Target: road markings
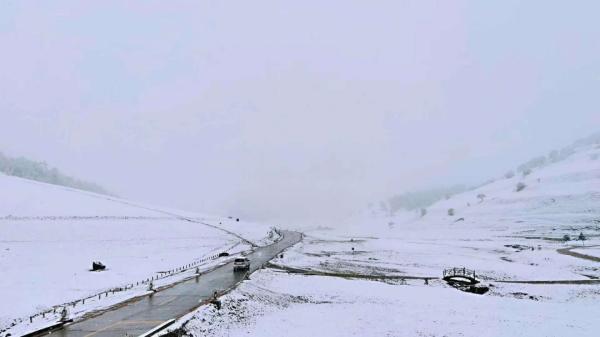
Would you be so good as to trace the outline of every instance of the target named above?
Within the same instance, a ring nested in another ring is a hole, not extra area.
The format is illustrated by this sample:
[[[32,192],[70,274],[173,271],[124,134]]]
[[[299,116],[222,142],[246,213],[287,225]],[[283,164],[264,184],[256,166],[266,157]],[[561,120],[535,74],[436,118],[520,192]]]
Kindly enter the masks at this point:
[[[156,324],[163,323],[163,321],[159,320],[132,320],[130,321],[122,321],[123,324]]]
[[[156,329],[162,329],[171,324],[176,320],[172,319],[161,324],[161,321],[130,320],[124,320],[118,321],[103,328],[96,331],[90,331],[90,329],[83,328],[83,331],[90,332],[82,337],[92,337],[97,335],[100,333],[120,325],[133,325],[137,324],[141,325],[145,324],[152,325],[159,324],[157,327],[140,336],[148,337],[159,330]],[[165,299],[160,298],[156,298],[157,304],[150,303],[150,306],[165,306],[185,296],[179,295],[172,296],[166,295],[156,297],[165,297]],[[263,257],[267,253],[263,251],[267,247],[261,247],[256,253],[263,255],[258,259],[262,262],[257,264],[260,265],[269,260]],[[208,271],[202,279],[207,280],[217,279],[221,277],[220,274],[212,274]],[[75,329],[73,334],[69,331],[64,331],[64,336],[77,335],[82,331]],[[272,244],[284,245],[284,243],[288,248],[294,244],[286,244],[286,240],[280,240],[280,241]],[[153,310],[151,309],[145,309],[135,315],[139,317],[149,310]],[[230,265],[230,263],[226,263],[215,268],[215,270],[220,270],[226,265]],[[210,297],[203,302],[205,303],[210,302]],[[237,281],[231,286],[234,287],[237,285]],[[212,275],[218,275],[216,276],[207,278],[206,277]],[[198,302],[203,303],[202,298]],[[195,279],[191,277],[188,281]],[[112,311],[116,311],[120,309],[109,310]],[[135,304],[130,304],[127,306],[134,305]],[[175,307],[172,311],[176,311]],[[109,322],[105,322],[105,324],[109,324]],[[196,283],[198,282],[196,276]],[[158,301],[163,300],[162,303]],[[300,241],[302,237],[296,243]],[[253,268],[254,271],[257,268]],[[128,317],[132,318],[134,317],[130,316]],[[95,320],[94,318],[89,320]]]
[[[86,335],[83,337],[91,337],[99,333],[116,326],[121,324],[124,321],[119,321],[117,322],[112,324],[101,329]]]
[[[163,302],[158,304],[158,306],[162,306],[170,303],[178,299],[178,298],[179,297],[175,296],[171,299],[169,299]]]
[[[148,337],[153,335],[159,331],[167,327],[172,324],[176,321],[175,319],[171,319],[167,321],[166,321],[143,334],[137,337]]]
[[[91,337],[99,333],[122,324],[159,324],[164,322],[162,321],[145,321],[139,320],[135,321],[131,320],[133,321],[119,321],[103,328],[101,329],[86,335],[83,337]]]

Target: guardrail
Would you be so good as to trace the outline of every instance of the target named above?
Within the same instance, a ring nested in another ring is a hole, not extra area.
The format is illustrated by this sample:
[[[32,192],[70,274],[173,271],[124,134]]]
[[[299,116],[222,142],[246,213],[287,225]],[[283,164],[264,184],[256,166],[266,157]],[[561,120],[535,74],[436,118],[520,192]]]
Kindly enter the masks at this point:
[[[208,261],[219,259],[219,253],[210,255],[173,269],[159,273],[159,275],[154,275],[143,280],[134,283],[132,282],[122,286],[113,288],[99,292],[89,296],[54,306],[51,308],[27,317],[16,318],[9,324],[1,328],[0,329],[0,334],[7,331],[18,324],[28,320],[30,324],[36,319],[45,319],[47,315],[50,316],[55,316],[58,320],[63,311],[68,308],[74,308],[79,305],[85,305],[86,301],[90,301],[94,299],[100,300],[116,293],[132,289],[137,286],[149,285],[155,281],[164,279],[184,272],[197,267]],[[230,251],[243,242],[239,241],[224,250],[226,252]],[[53,324],[53,327],[56,322],[48,322]],[[39,330],[31,334],[37,334]],[[48,327],[42,329],[48,329]]]

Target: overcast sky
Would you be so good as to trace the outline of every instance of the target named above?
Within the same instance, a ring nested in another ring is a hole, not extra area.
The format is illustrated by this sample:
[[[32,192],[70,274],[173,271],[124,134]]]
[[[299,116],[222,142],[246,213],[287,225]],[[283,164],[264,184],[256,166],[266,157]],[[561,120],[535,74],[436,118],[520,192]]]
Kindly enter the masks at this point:
[[[495,176],[527,159],[565,145],[600,128],[600,2],[596,1],[340,1],[4,1],[0,2],[0,152],[44,160],[70,174],[99,183],[123,197],[171,207],[271,221],[328,220],[391,194],[422,187],[476,182]]]

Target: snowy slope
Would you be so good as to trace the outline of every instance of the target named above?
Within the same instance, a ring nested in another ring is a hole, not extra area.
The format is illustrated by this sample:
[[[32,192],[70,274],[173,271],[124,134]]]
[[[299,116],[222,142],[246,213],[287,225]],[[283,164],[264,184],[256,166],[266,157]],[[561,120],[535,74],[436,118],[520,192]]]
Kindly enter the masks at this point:
[[[251,248],[235,233],[253,242],[267,244],[270,227],[265,225],[144,205],[113,197],[23,179],[0,174],[0,269],[2,273],[0,280],[0,330],[20,318],[28,321],[28,317],[59,304],[77,300],[100,292],[138,282],[152,277],[163,276],[163,272],[198,261],[234,246],[232,253]],[[109,269],[103,272],[90,272],[91,262],[101,260]],[[103,300],[106,305],[113,304],[115,300],[110,298]],[[208,260],[203,266],[209,267],[212,262]],[[102,307],[103,303],[96,303],[95,307]]]
[[[154,217],[163,216],[159,213],[135,207],[113,201],[110,199],[121,200],[107,196],[78,190],[5,175],[0,172],[0,217],[11,216],[132,216],[139,216]]]
[[[565,159],[534,170],[527,176],[518,175],[509,179],[503,178],[474,190],[453,196],[449,199],[438,202],[429,208],[423,218],[414,220],[414,222],[432,226],[443,226],[462,222],[473,227],[490,227],[501,230],[505,226],[515,232],[520,229],[540,235],[559,237],[565,234],[573,236],[583,230],[597,228],[600,224],[600,159],[596,159],[600,154],[600,146],[592,144],[575,149],[575,153]],[[526,185],[522,191],[517,191],[517,186],[520,182]],[[454,216],[449,216],[447,211],[454,208]],[[483,202],[476,197],[484,193]]]
[[[286,251],[284,258],[274,259],[272,269],[256,273],[238,289],[223,297],[223,309],[219,311],[210,306],[201,308],[176,324],[171,330],[180,328],[192,336],[284,335],[289,336],[323,335],[334,336],[596,336],[600,327],[597,317],[600,313],[600,269],[597,260],[564,254],[564,251],[599,257],[600,245],[600,146],[588,143],[569,148],[569,155],[534,169],[529,175],[504,178],[438,202],[428,208],[424,217],[417,211],[400,212],[393,217],[361,217],[345,224],[328,224],[306,231],[304,240]],[[491,289],[485,296],[462,292],[440,281],[444,268],[465,267],[476,270],[479,279]],[[575,238],[582,232],[588,239],[584,245],[578,241],[562,242],[564,234]],[[379,282],[358,279],[377,275]],[[426,284],[419,277],[439,278]],[[527,186],[520,191],[515,191],[519,181]],[[280,269],[285,269],[301,274],[288,274]],[[405,276],[406,282],[396,279]]]

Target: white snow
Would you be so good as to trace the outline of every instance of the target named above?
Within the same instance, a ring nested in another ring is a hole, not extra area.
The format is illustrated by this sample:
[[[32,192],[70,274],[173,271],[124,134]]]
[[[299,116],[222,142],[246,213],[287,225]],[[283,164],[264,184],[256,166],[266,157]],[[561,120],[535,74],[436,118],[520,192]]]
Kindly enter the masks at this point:
[[[307,231],[304,240],[273,261],[278,267],[325,273],[331,276],[289,274],[274,268],[255,273],[237,289],[223,297],[224,308],[220,311],[208,305],[180,320],[171,330],[181,326],[194,335],[232,336],[251,335],[322,336],[596,336],[600,327],[597,318],[600,313],[600,284],[545,284],[505,283],[500,281],[581,281],[600,279],[600,268],[596,261],[560,254],[559,249],[573,247],[575,252],[599,257],[600,235],[600,160],[593,160],[600,147],[588,144],[575,149],[574,154],[563,160],[536,169],[525,177],[502,178],[473,190],[459,194],[428,207],[426,216],[405,210],[391,217],[361,218],[344,225],[331,224]],[[121,286],[194,261],[236,244],[235,251],[249,248],[239,236],[258,244],[268,244],[279,237],[271,226],[239,221],[233,216],[223,218],[133,204],[124,200],[40,184],[0,175],[0,224],[3,236],[0,242],[0,267],[4,273],[0,283],[0,296],[6,299],[0,309],[0,317],[6,324],[12,318],[25,316],[51,306],[112,287]],[[475,270],[484,285],[491,286],[485,296],[462,292],[436,279],[425,285],[423,280],[409,279],[407,284],[385,276],[441,277],[443,269],[451,267],[464,267]],[[86,270],[92,260],[102,260],[110,267],[107,272],[93,273]],[[586,236],[585,248],[575,241],[580,232]],[[361,280],[357,277],[379,275],[380,281]],[[144,287],[130,289],[130,294],[144,293]],[[514,189],[519,181],[527,185],[521,192]],[[562,240],[565,234],[572,238],[568,243]],[[447,215],[450,208],[454,209],[454,216]],[[90,302],[90,308],[102,305]]]
[[[247,239],[260,244],[267,244],[278,238],[270,226],[223,218],[142,205],[121,199],[8,176],[0,174],[0,269],[2,273],[0,280],[0,331],[17,320],[24,322],[11,330],[12,334],[46,324],[57,318],[36,316],[32,325],[28,317],[65,303],[75,301],[104,291],[137,283],[152,277],[165,276],[163,272],[196,262],[202,270],[219,261],[197,262],[230,248],[232,253],[251,248],[238,237],[218,228],[241,233]],[[88,310],[109,306],[119,301],[144,293],[146,285],[111,295],[94,303],[91,299],[70,312],[82,314]],[[90,272],[91,263],[98,260],[108,266],[104,272]],[[175,282],[183,276],[179,274],[160,281],[164,283]]]
[[[289,274],[273,269],[258,272],[236,290],[223,297],[224,308],[220,311],[208,305],[182,320],[172,328],[182,327],[195,336],[240,336],[244,335],[275,336],[472,336],[596,336],[600,328],[597,318],[600,313],[600,284],[550,284],[504,283],[500,281],[583,281],[600,278],[598,262],[560,254],[558,249],[581,246],[580,242],[561,240],[567,234],[573,241],[582,232],[587,236],[586,248],[575,248],[575,252],[597,256],[600,242],[600,160],[593,159],[600,149],[596,144],[575,148],[575,153],[565,159],[534,170],[526,177],[502,178],[473,190],[453,196],[429,207],[424,218],[417,212],[401,212],[393,217],[364,217],[344,225],[329,224],[306,231],[304,240],[273,261],[276,266],[339,276],[324,276]],[[444,268],[465,267],[476,270],[479,277],[491,290],[483,296],[467,293],[448,286],[440,279],[425,285],[423,280],[407,279],[407,285],[396,279],[369,281],[357,279],[360,275],[441,277]],[[528,186],[518,193],[515,189],[518,182],[523,182]],[[452,217],[447,214],[450,207],[456,212]],[[477,194],[486,194],[482,202],[477,198]]]
[[[238,289],[222,298],[223,307],[219,312],[212,306],[204,307],[194,314],[184,328],[195,336],[308,336],[565,336],[597,336],[597,319],[600,309],[592,299],[576,300],[565,286],[537,286],[543,293],[559,293],[562,300],[534,300],[495,296],[482,296],[464,293],[452,288],[438,284],[425,285],[411,280],[407,285],[394,285],[377,282],[316,276],[291,275],[267,270],[255,273],[250,281],[245,281]]]
[[[596,246],[594,247],[584,247],[573,249],[572,251],[582,254],[592,256],[599,258],[600,258],[600,247]]]

